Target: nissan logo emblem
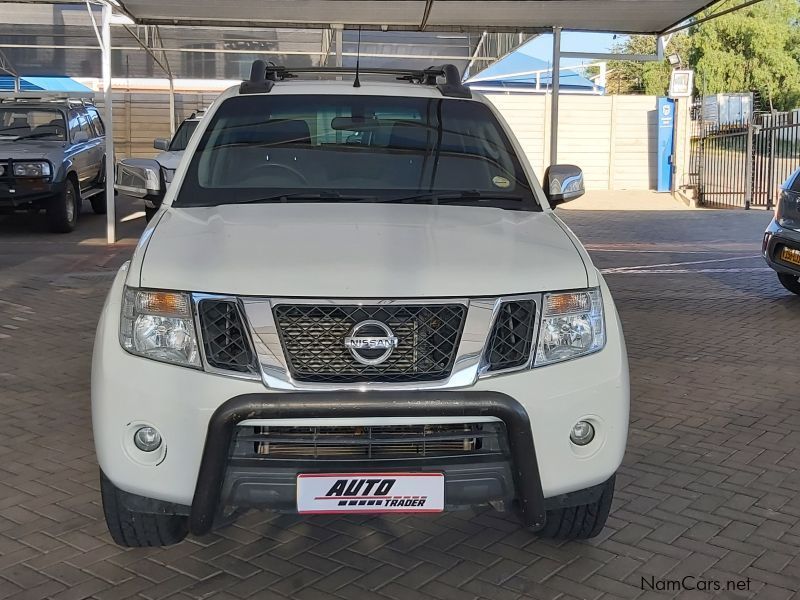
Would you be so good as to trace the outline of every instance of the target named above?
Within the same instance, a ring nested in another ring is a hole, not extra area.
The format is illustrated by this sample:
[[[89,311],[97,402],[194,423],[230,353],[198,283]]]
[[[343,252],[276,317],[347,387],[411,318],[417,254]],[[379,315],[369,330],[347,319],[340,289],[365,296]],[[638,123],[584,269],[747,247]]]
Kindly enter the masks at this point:
[[[379,321],[373,320],[366,320],[355,325],[344,339],[344,345],[350,352],[354,359],[362,365],[373,366],[382,364],[387,360],[398,345],[398,339],[387,325]]]

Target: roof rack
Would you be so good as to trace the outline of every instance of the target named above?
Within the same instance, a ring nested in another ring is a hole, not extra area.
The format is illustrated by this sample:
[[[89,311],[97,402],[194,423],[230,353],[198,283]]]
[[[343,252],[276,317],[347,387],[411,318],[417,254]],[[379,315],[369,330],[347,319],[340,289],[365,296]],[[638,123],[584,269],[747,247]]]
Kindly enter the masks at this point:
[[[56,103],[72,105],[94,106],[94,93],[90,92],[83,92],[72,94],[61,92],[57,92],[35,91],[36,92],[24,92],[0,93],[0,103]]]
[[[250,79],[242,82],[240,89],[240,94],[269,93],[276,82],[296,77],[300,74],[308,73],[325,74],[353,74],[394,75],[396,79],[418,84],[436,86],[443,96],[463,98],[471,98],[471,92],[469,88],[463,85],[458,68],[452,64],[434,66],[419,70],[377,68],[323,67],[312,67],[290,68],[285,66],[271,64],[259,59],[254,61],[251,70]],[[445,83],[439,83],[439,78],[443,78]]]

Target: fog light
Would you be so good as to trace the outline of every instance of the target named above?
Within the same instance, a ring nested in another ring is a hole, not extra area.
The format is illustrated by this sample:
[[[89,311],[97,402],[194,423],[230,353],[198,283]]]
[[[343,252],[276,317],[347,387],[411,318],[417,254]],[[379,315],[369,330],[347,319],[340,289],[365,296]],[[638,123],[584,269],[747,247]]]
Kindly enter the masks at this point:
[[[588,421],[579,421],[574,425],[570,434],[570,438],[571,442],[579,446],[584,446],[590,443],[593,439],[595,435],[594,427]]]
[[[148,426],[138,428],[134,435],[134,442],[137,448],[145,452],[152,452],[159,448],[162,442],[161,436],[155,428]]]

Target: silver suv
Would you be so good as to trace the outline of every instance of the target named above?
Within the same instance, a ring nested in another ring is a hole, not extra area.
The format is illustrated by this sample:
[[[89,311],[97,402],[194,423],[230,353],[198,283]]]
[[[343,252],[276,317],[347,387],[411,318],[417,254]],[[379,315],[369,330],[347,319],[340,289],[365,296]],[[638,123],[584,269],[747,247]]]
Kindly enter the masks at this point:
[[[46,211],[49,228],[55,232],[68,232],[75,229],[83,200],[89,200],[95,213],[103,215],[106,211],[105,182],[105,162],[106,158],[105,129],[97,108],[88,100],[63,96],[16,94],[0,99],[0,211],[26,210],[33,212]]]

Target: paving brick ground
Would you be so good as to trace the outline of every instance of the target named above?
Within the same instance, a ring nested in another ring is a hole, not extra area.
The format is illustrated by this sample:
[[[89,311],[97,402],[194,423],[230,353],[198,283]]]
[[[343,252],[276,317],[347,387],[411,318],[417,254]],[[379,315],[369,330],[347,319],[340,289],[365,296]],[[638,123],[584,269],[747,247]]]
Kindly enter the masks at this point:
[[[29,217],[0,217],[0,598],[27,599],[295,598],[303,600],[404,599],[707,598],[705,591],[643,591],[642,580],[680,579],[750,582],[749,592],[721,591],[718,598],[791,598],[800,587],[800,398],[800,375],[796,367],[800,299],[785,292],[758,257],[760,235],[770,216],[763,212],[684,211],[667,204],[663,210],[629,211],[650,196],[616,200],[596,194],[562,214],[590,249],[615,294],[627,336],[632,372],[633,399],[630,445],[619,476],[612,518],[601,537],[586,543],[557,543],[533,539],[510,519],[487,510],[453,513],[436,517],[302,518],[254,512],[215,534],[165,549],[122,550],[111,542],[102,519],[90,426],[89,393],[90,352],[97,315],[114,270],[126,259],[142,226],[141,218],[123,223],[125,242],[111,249],[103,246],[103,218],[86,214],[77,233],[53,237]],[[131,212],[131,204],[119,201],[123,217]]]

